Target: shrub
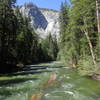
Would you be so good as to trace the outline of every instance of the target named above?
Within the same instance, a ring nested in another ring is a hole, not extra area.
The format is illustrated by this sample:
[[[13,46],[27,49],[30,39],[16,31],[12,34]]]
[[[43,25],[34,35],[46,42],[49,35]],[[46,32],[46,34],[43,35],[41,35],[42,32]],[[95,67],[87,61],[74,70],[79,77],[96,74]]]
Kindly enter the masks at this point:
[[[91,56],[86,56],[82,58],[81,58],[78,63],[77,68],[80,74],[83,75],[89,75],[90,76],[94,74],[95,72],[96,67],[95,66],[93,63]]]

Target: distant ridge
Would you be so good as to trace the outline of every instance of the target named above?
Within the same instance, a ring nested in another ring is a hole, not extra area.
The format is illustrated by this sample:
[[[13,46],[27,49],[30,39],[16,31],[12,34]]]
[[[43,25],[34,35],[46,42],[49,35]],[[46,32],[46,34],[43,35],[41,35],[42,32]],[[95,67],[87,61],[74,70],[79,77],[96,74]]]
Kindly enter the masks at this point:
[[[39,8],[40,10],[51,11],[56,12],[60,12],[58,11],[53,9],[45,8]]]

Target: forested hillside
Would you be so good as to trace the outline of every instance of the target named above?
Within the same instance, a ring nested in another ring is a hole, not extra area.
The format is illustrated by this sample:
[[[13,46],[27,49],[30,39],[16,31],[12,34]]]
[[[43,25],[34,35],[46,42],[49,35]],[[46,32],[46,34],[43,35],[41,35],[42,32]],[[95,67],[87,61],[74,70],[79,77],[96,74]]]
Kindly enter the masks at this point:
[[[48,36],[44,39],[40,39],[38,35],[35,32],[33,27],[31,26],[30,21],[30,17],[24,16],[20,12],[20,11],[19,7],[16,7],[15,4],[16,0],[1,0],[0,3],[0,60],[1,72],[11,71],[15,70],[17,65],[19,65],[18,66],[27,64],[43,62],[48,61],[56,60],[58,49],[57,45],[57,41],[56,36],[51,36],[50,34],[52,33],[48,33]]]

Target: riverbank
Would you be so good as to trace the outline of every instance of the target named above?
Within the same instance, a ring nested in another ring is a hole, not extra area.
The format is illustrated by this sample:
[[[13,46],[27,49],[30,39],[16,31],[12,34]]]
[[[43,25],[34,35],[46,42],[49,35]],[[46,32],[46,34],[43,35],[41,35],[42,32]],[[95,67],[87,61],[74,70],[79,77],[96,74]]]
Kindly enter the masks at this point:
[[[100,81],[100,66],[99,68],[100,65],[96,66],[95,66],[91,63],[87,61],[89,63],[83,62],[82,61],[80,65],[80,63],[77,65],[73,65],[75,64],[67,65],[70,67],[68,68],[75,69],[81,76],[85,77],[83,76],[89,77],[94,80],[99,81]],[[82,63],[83,63],[83,64],[82,65]],[[65,63],[65,65],[66,65],[66,64]]]

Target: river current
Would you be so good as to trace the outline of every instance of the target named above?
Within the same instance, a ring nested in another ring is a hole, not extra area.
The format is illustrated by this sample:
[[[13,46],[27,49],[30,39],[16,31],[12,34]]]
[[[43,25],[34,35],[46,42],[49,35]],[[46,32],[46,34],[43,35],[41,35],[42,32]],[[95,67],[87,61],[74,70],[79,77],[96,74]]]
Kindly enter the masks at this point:
[[[28,65],[25,70],[24,70],[20,72],[10,74],[3,76],[0,77],[0,100],[30,100],[31,96],[34,94],[42,93],[44,95],[42,95],[40,100],[100,100],[100,82],[90,79],[92,78],[87,77],[83,77],[78,74],[74,69],[69,69],[71,68],[65,67],[62,63],[56,62],[50,62],[52,63],[47,63],[32,65]],[[45,84],[52,73],[56,73],[57,74],[57,78],[55,82],[52,86],[47,88],[43,88],[44,83]]]

